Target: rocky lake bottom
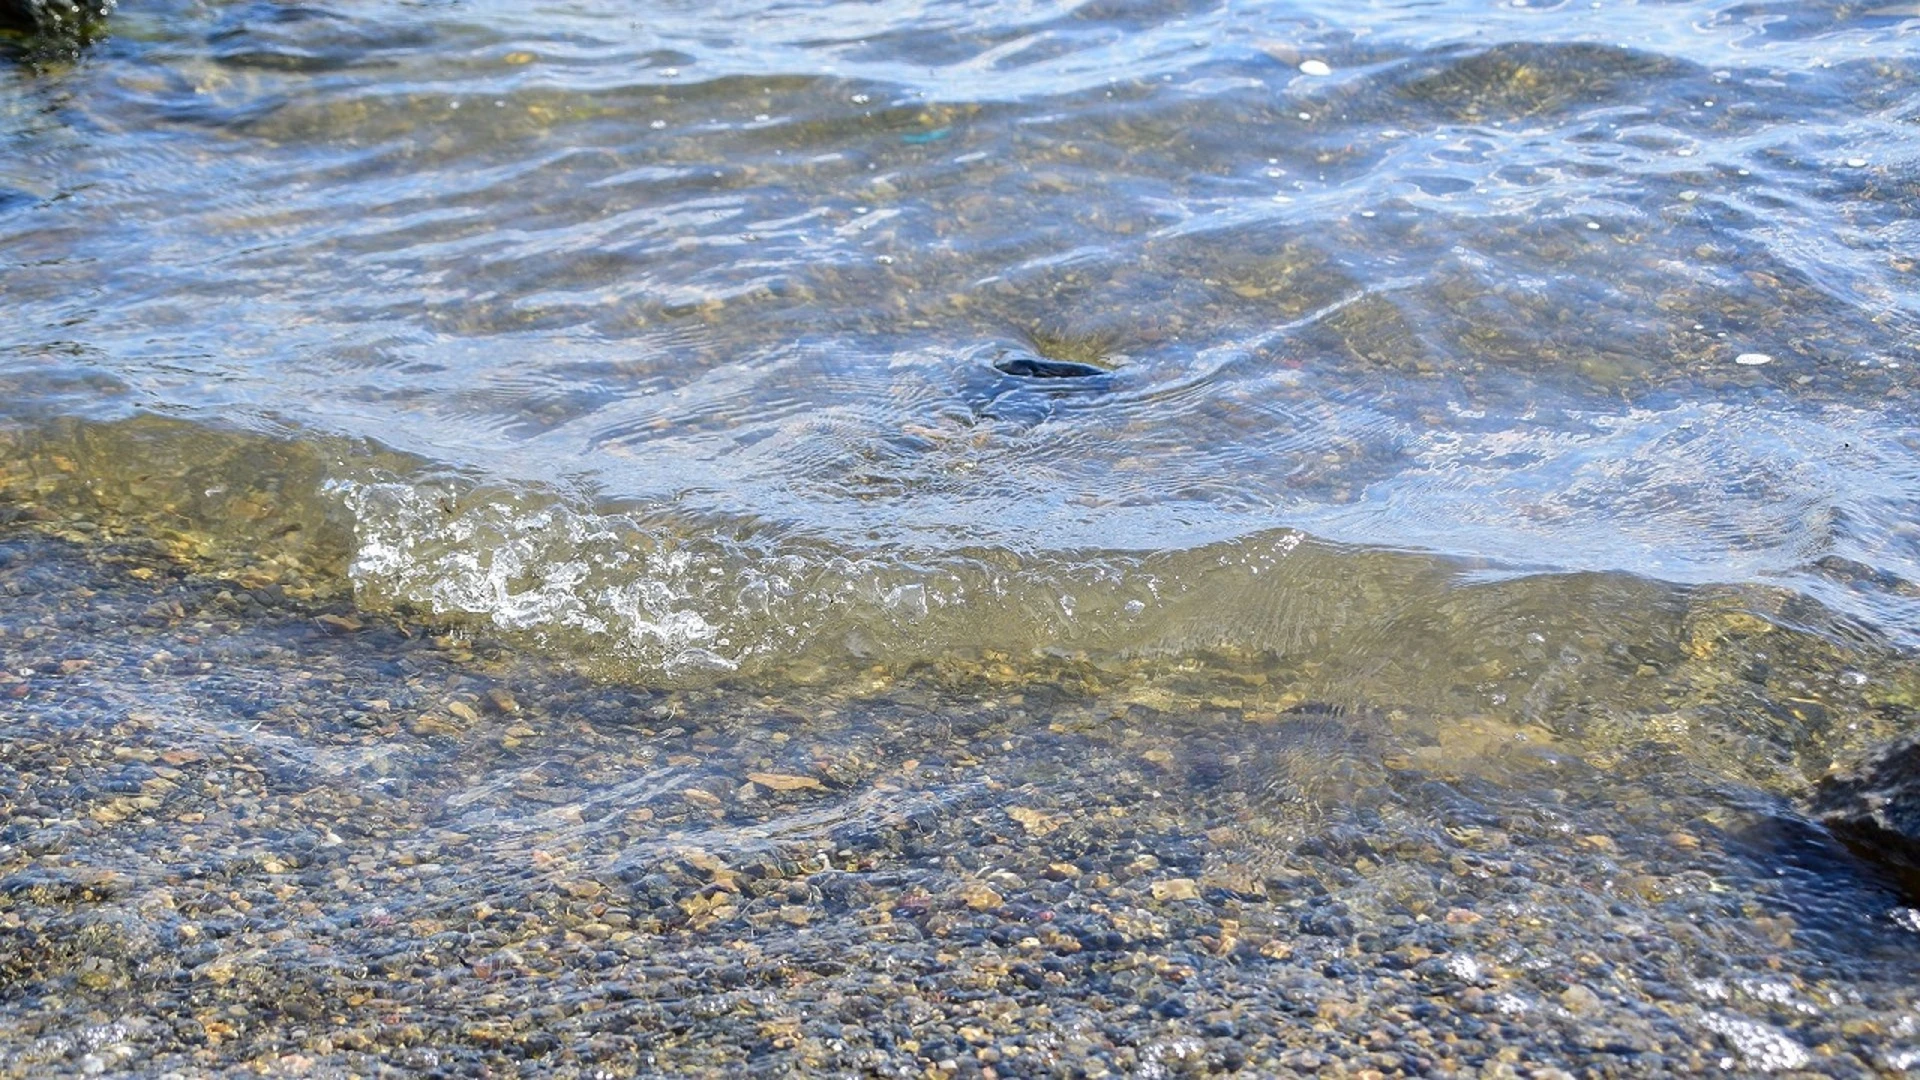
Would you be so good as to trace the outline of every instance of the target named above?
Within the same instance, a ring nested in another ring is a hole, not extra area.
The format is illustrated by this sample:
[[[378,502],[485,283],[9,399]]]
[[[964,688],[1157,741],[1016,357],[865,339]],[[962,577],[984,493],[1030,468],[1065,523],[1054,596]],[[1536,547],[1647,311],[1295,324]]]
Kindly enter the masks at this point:
[[[0,0],[0,1078],[270,1076],[1885,1076],[1920,1068],[1920,263],[1919,8],[1832,0],[1231,0],[730,0],[729,4],[375,0]]]
[[[1713,780],[1681,755],[1650,753],[1597,766],[1546,732],[1367,713],[1307,701],[1256,716],[1227,702],[1163,712],[1067,665],[1039,684],[990,658],[779,693],[731,686],[669,692],[587,680],[449,628],[367,613],[295,579],[197,573],[145,546],[17,519],[0,542],[0,1075],[968,1075],[1628,1076],[1680,1073],[1871,1076],[1920,1062],[1912,951],[1920,920],[1896,887],[1778,797]]]

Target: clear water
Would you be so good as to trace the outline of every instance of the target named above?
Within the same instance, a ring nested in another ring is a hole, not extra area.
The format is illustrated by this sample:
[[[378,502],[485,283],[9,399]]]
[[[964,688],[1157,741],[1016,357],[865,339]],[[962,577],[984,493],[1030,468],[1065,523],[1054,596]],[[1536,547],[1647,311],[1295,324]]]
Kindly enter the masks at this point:
[[[545,630],[592,625],[639,670],[791,659],[781,628],[820,617],[807,648],[837,648],[856,626],[880,652],[979,637],[1023,647],[1189,645],[1173,606],[1234,564],[1283,566],[1302,533],[1344,548],[1422,552],[1477,579],[1593,571],[1682,583],[1784,586],[1910,644],[1920,462],[1912,434],[1912,73],[1905,16],[1807,4],[1400,5],[1140,4],[662,5],[629,15],[582,5],[154,5],[127,10],[81,62],[6,72],[1,355],[11,422],[153,413],[304,439],[367,439],[421,461],[378,483],[345,462],[332,494],[355,508],[366,588]],[[1111,368],[1085,386],[1003,376],[990,362],[1036,350]],[[1274,646],[1271,614],[1227,604],[1207,618],[1223,645]],[[447,472],[489,488],[486,503],[445,529],[426,505]],[[640,548],[662,556],[610,567],[609,553]],[[623,615],[623,589],[658,597]]]
[[[1906,727],[1920,698],[1920,428],[1915,428],[1920,10],[1810,2],[1063,2],[277,4],[129,2],[84,54],[0,67],[0,493],[215,566],[296,566],[370,611],[425,612],[619,684],[758,690],[937,682],[1083,686],[1088,709],[1276,720],[1303,702],[1334,702],[1465,759],[1529,738],[1606,770],[1654,747],[1690,764],[1621,784],[1688,787],[1690,813],[1795,794],[1830,761]],[[1102,373],[1056,380],[1006,373],[1024,358],[1092,365]],[[1555,786],[1527,765],[1501,774],[1518,805]]]

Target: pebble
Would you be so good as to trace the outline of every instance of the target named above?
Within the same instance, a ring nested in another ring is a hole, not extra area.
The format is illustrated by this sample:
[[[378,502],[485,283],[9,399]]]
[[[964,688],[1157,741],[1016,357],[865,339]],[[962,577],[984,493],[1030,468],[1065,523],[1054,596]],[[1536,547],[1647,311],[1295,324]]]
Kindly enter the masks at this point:
[[[1200,895],[1198,884],[1192,878],[1175,878],[1153,882],[1150,888],[1153,896],[1156,900],[1167,901],[1196,900]]]
[[[1744,366],[1758,366],[1771,363],[1773,359],[1772,355],[1756,352],[1739,353],[1735,358],[1735,363]]]
[[[1332,69],[1326,62],[1316,59],[1309,59],[1300,63],[1299,69],[1302,73],[1310,76],[1321,77],[1332,75]]]

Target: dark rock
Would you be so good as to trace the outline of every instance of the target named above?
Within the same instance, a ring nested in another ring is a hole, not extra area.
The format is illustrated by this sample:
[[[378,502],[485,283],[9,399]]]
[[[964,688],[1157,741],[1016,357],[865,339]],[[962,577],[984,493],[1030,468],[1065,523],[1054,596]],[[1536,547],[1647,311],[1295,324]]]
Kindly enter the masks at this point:
[[[0,29],[42,35],[76,37],[84,36],[93,26],[106,17],[112,6],[111,0],[0,0]]]
[[[1024,378],[1047,379],[1075,379],[1094,378],[1108,374],[1106,369],[1080,362],[1055,360],[1033,355],[1010,355],[996,360],[994,366],[1005,374]]]
[[[1816,784],[1808,805],[1808,812],[1862,857],[1891,866],[1910,881],[1920,880],[1920,731],[1878,749],[1853,764],[1833,769]]]

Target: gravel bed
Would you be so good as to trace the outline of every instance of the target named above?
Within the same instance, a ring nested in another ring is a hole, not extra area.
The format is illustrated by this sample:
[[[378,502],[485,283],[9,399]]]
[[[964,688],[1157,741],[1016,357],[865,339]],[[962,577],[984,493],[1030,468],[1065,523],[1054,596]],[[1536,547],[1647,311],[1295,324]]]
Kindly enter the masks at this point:
[[[1447,734],[1465,724],[1302,704],[1258,721],[1225,708],[1152,709],[1056,681],[1005,685],[986,676],[989,661],[785,690],[740,685],[670,692],[591,681],[435,627],[368,615],[296,583],[200,578],[134,547],[84,547],[17,526],[0,534],[0,1075],[485,1075],[1260,1076],[1873,1075],[1920,1062],[1911,962],[1920,920],[1896,889],[1782,802],[1665,752],[1587,762],[1573,745],[1504,753]]]

